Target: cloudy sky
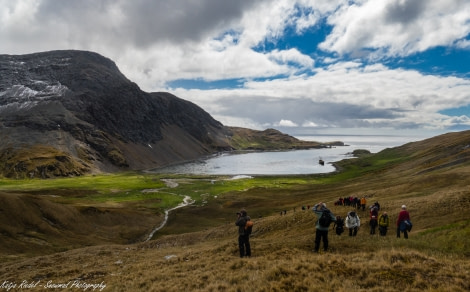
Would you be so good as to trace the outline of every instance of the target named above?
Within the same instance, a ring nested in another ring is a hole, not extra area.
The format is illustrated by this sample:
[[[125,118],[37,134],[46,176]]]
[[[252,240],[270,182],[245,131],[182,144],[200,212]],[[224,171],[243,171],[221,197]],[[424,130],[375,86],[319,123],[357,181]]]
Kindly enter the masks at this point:
[[[16,0],[0,0],[0,54],[21,54],[60,49],[74,49],[95,51],[115,61],[122,72],[145,91],[167,91],[197,104],[226,125],[247,127],[257,129],[276,128],[288,133],[440,133],[470,128],[470,0],[248,0]]]

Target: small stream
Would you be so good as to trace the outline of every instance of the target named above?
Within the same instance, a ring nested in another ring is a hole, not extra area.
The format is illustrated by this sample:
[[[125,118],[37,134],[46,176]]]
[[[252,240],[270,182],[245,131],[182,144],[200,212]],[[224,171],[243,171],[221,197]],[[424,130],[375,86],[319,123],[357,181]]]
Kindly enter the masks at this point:
[[[164,227],[167,222],[169,217],[169,213],[174,210],[193,204],[195,201],[189,196],[185,196],[182,203],[181,203],[175,207],[171,208],[172,209],[165,210],[165,216],[164,220],[158,227],[154,228],[147,238],[144,242],[146,242],[150,240],[156,232]],[[164,180],[165,183],[171,188],[177,187],[179,185],[178,184],[171,180]]]
[[[164,227],[168,220],[169,214],[169,212],[173,211],[173,210],[187,206],[194,203],[195,201],[190,198],[192,197],[186,196],[185,196],[182,203],[175,207],[167,210],[165,210],[165,217],[163,222],[151,232],[145,242],[150,240],[156,232]]]

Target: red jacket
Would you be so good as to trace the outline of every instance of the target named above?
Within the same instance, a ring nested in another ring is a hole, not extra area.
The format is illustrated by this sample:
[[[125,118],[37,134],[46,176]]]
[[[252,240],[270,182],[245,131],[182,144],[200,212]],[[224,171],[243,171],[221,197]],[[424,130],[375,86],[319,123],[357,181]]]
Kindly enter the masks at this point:
[[[378,220],[378,211],[376,207],[373,207],[370,211],[370,219],[373,220]]]
[[[410,216],[408,211],[407,210],[404,210],[400,211],[396,224],[398,228],[400,226],[400,222],[407,220],[410,220]]]

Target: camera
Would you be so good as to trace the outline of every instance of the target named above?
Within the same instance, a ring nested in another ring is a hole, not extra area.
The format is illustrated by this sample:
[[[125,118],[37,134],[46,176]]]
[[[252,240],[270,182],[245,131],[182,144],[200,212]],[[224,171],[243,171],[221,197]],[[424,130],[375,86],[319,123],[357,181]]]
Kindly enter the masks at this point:
[[[236,215],[241,215],[241,213],[239,212],[237,212]]]

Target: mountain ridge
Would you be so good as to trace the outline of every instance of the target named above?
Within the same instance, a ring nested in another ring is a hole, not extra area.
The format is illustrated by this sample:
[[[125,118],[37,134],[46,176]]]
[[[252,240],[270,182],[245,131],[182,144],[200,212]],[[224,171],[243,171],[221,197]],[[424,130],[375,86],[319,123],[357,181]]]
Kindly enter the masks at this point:
[[[0,55],[0,167],[0,175],[8,177],[52,177],[127,170],[137,170],[161,167],[169,164],[196,159],[220,151],[240,150],[240,145],[232,141],[233,135],[241,132],[223,125],[198,106],[166,92],[145,92],[123,75],[113,61],[96,53],[85,51],[63,50],[21,55]],[[291,146],[285,143],[276,148],[272,142],[268,149],[292,149],[296,147],[326,147],[314,142],[301,142],[292,137]],[[44,160],[45,153],[31,151],[45,146],[51,147],[50,152]],[[274,142],[277,138],[270,132],[267,136],[255,138]],[[263,149],[262,143],[257,147]],[[279,136],[285,135],[277,131]]]

